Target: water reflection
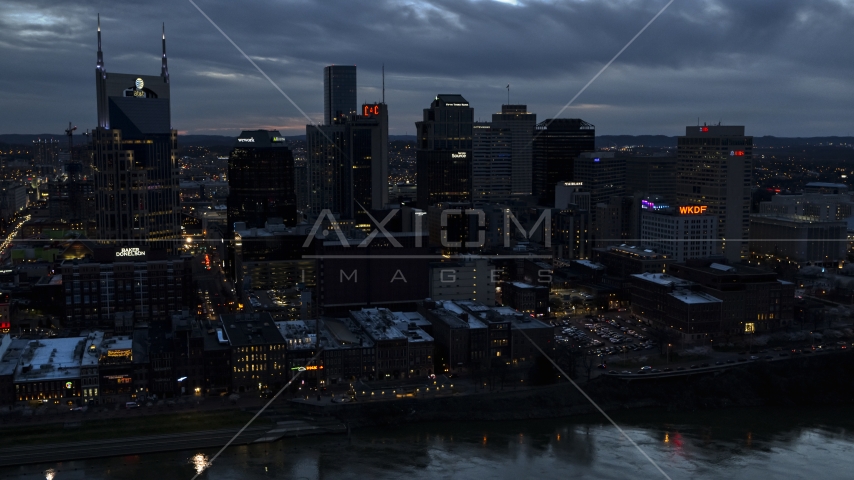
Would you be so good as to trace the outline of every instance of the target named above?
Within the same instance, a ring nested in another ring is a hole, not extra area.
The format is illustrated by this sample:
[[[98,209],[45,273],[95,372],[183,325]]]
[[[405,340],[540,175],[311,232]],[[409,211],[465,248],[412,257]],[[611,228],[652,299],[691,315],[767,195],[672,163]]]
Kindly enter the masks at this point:
[[[503,478],[513,480],[524,478],[653,478],[657,473],[613,427],[594,417],[514,422],[469,423],[440,423],[354,430],[352,436],[302,437],[269,444],[242,445],[227,449],[212,467],[209,461],[213,451],[175,452],[0,469],[0,479],[9,480],[40,478],[70,480],[125,480],[133,478],[155,478],[159,480],[185,480],[203,471],[207,480],[264,480],[272,478],[319,480],[324,478],[363,479]],[[727,479],[778,478],[844,478],[854,467],[854,419],[846,422],[846,411],[828,411],[812,415],[803,411],[775,411],[767,410],[731,411],[679,415],[666,412],[627,412],[614,420],[673,478]]]
[[[195,470],[196,474],[200,474],[208,468],[209,464],[208,456],[202,453],[198,453],[190,459],[190,462],[193,466]]]

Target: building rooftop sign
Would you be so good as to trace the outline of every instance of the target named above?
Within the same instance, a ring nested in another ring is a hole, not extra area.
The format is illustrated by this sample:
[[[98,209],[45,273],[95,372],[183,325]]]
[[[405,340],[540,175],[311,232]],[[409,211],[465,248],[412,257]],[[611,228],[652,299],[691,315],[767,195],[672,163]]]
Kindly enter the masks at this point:
[[[141,250],[137,247],[124,247],[119,251],[115,253],[116,257],[132,257],[145,256],[146,252],[143,250]]]

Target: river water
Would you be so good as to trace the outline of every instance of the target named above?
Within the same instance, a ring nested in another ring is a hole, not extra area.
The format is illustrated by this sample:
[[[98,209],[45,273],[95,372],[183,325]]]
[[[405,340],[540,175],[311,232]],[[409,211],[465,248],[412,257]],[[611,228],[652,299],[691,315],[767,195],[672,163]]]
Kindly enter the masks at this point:
[[[351,436],[323,436],[288,439],[273,444],[231,447],[198,478],[216,480],[292,479],[296,480],[347,479],[584,479],[666,478],[610,424],[593,416],[545,420],[479,423],[436,423],[355,430]],[[661,411],[615,412],[614,421],[673,479],[833,479],[854,478],[854,416],[850,408],[816,409],[769,409],[760,408],[677,414]],[[1,479],[95,480],[120,479],[191,480],[198,465],[217,451],[212,449],[56,463],[0,469]]]

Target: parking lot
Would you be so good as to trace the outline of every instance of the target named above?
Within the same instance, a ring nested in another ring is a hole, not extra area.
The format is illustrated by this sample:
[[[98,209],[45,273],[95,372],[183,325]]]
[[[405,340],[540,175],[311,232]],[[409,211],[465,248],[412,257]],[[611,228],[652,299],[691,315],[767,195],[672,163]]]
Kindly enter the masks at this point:
[[[774,348],[755,349],[751,351],[727,352],[712,351],[697,358],[680,358],[675,355],[671,358],[661,355],[662,350],[649,333],[646,326],[629,312],[607,312],[602,314],[573,316],[554,319],[556,345],[564,344],[580,350],[584,355],[594,357],[595,370],[591,378],[602,374],[621,375],[678,374],[726,367],[756,361],[780,361],[803,355],[819,354],[854,349],[852,343],[842,341],[831,344],[778,346]],[[671,353],[676,351],[676,344]],[[633,367],[625,366],[635,363]]]
[[[558,344],[567,344],[580,349],[587,355],[593,355],[605,357],[617,355],[623,358],[641,352],[658,354],[657,343],[648,336],[646,328],[626,312],[608,312],[607,314],[589,315],[555,320],[555,339]]]

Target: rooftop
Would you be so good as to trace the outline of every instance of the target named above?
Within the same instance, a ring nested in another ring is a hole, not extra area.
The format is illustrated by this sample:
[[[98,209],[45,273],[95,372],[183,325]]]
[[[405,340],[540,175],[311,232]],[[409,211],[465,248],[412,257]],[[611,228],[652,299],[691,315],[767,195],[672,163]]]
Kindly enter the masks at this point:
[[[81,363],[84,366],[97,366],[100,353],[101,346],[104,339],[104,332],[100,331],[96,331],[91,333],[86,337],[85,348],[86,353],[82,356]]]
[[[86,337],[72,337],[70,338],[63,338],[32,340],[28,341],[27,345],[21,356],[21,360],[16,370],[16,381],[22,382],[76,378],[80,376],[81,357]]]
[[[2,342],[3,346],[2,353],[0,360],[0,376],[8,376],[14,374],[24,351],[28,346],[29,340],[13,339],[8,334],[3,337]]]
[[[365,308],[361,310],[350,312],[351,317],[358,323],[369,336],[376,341],[402,339],[406,337],[398,330],[394,326],[396,322],[392,313],[388,309]]]
[[[630,276],[661,285],[676,287],[685,287],[693,285],[693,282],[678,278],[667,274],[659,273],[644,273],[640,274],[634,274]]]
[[[804,185],[808,188],[810,187],[825,188],[837,188],[846,190],[849,188],[848,185],[839,183],[819,182],[810,182]]]
[[[669,295],[684,303],[689,304],[718,303],[722,303],[722,300],[707,294],[698,292],[695,292],[687,290],[678,289],[669,294]]]
[[[350,311],[351,318],[362,327],[367,334],[374,340],[390,340],[406,338],[410,343],[417,342],[432,342],[433,338],[422,329],[419,324],[423,325],[426,319],[416,312],[392,312],[387,309],[363,309],[359,311]]]
[[[527,314],[525,314],[507,306],[494,307],[471,301],[446,301],[437,303],[437,308],[431,312],[452,327],[465,328],[486,328],[488,324],[497,322],[502,323],[509,323],[516,328],[553,328],[548,325]],[[463,315],[468,317],[462,320]]]
[[[650,249],[646,249],[639,246],[630,246],[623,244],[625,245],[607,247],[609,252],[624,256],[637,258],[643,260],[658,260],[667,259],[667,255],[660,254]]]
[[[573,260],[572,262],[579,265],[595,270],[604,270],[605,268],[604,266],[598,263],[587,260]]]
[[[542,285],[532,285],[527,283],[519,282],[508,282],[511,284],[516,288],[525,289],[544,288],[548,288]]]
[[[275,322],[276,327],[285,341],[288,350],[294,350],[311,349],[317,347],[317,342],[316,329],[313,321],[296,320],[292,321],[285,321]],[[308,322],[312,323],[309,326]]]
[[[240,347],[250,345],[263,345],[280,344],[285,341],[277,326],[274,322],[270,314],[266,312],[256,313],[226,314],[220,316],[225,337],[229,342],[232,347]]]

